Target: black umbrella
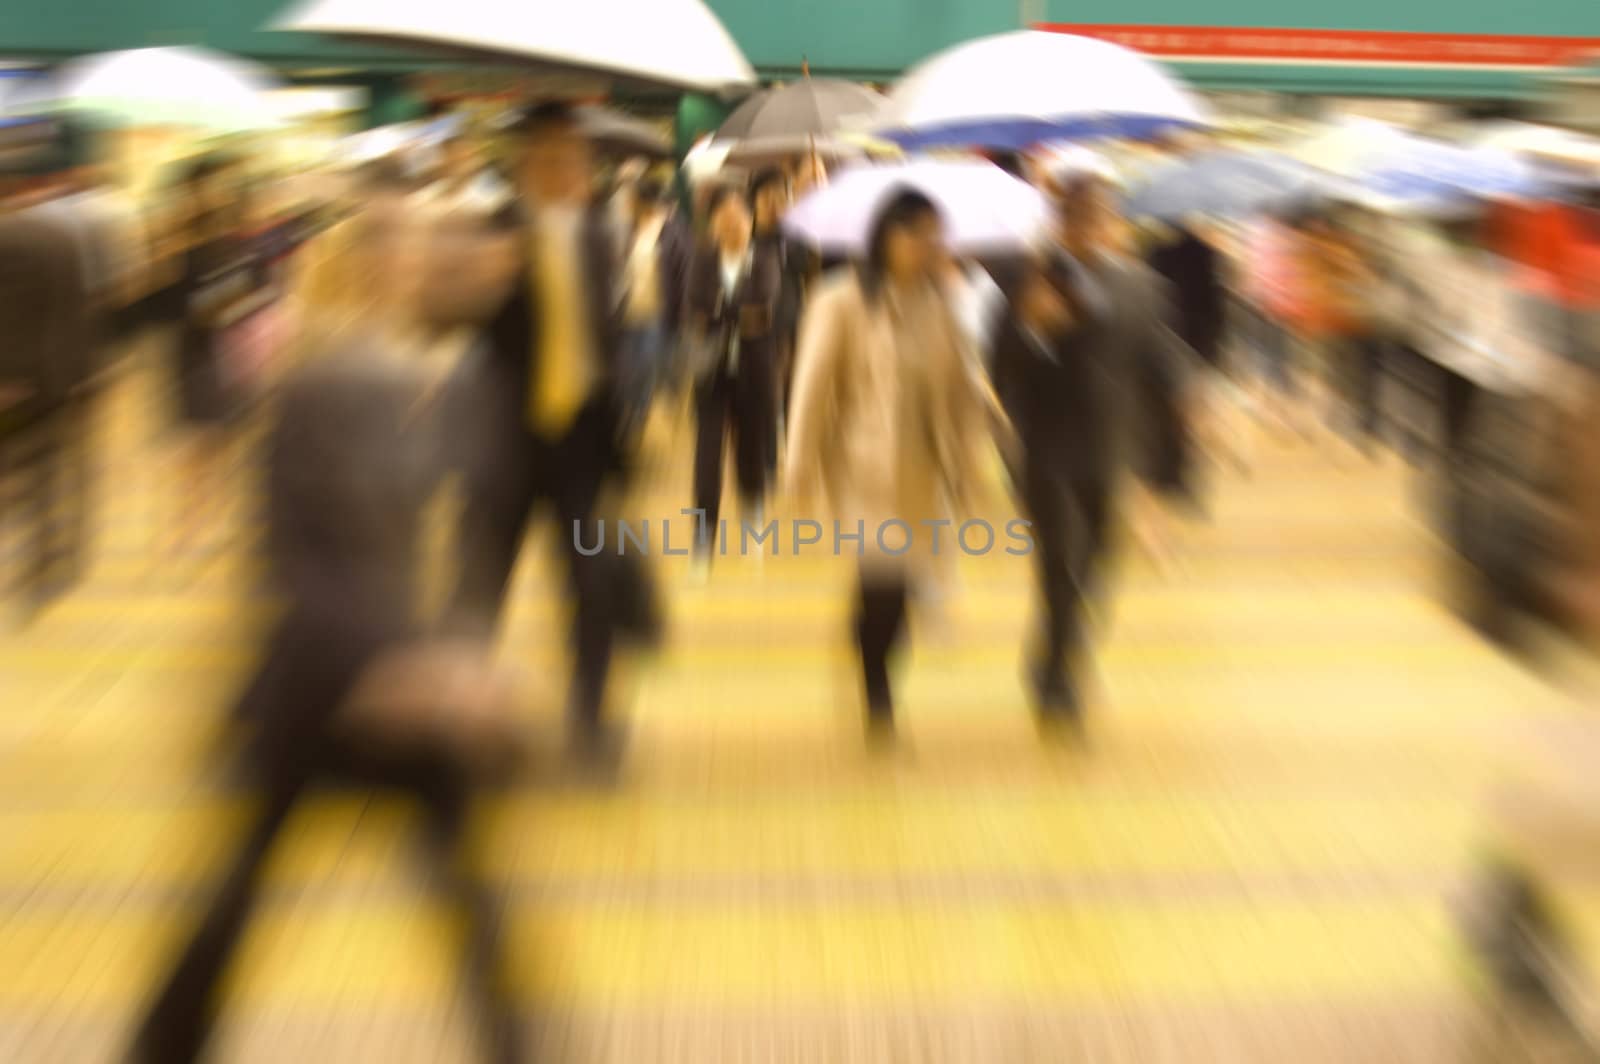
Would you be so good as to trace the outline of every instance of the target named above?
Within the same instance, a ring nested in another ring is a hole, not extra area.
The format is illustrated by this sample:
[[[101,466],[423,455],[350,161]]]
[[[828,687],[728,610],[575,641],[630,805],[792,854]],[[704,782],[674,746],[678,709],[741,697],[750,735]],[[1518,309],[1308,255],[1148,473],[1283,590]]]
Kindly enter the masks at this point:
[[[872,114],[883,104],[883,96],[854,82],[805,77],[798,81],[757,93],[740,105],[718,129],[716,139],[736,142],[728,161],[743,162],[836,149],[833,138],[847,127],[851,119]]]

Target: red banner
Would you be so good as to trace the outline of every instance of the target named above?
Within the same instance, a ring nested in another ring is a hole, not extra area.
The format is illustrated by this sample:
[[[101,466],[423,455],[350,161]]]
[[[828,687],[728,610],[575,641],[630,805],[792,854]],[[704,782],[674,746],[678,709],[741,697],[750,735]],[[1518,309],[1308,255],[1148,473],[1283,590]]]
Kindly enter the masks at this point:
[[[1257,61],[1322,63],[1390,63],[1410,65],[1451,65],[1521,67],[1555,67],[1575,64],[1600,51],[1600,38],[1580,37],[1254,28],[1050,23],[1039,25],[1040,29],[1097,38],[1160,57],[1212,61]]]

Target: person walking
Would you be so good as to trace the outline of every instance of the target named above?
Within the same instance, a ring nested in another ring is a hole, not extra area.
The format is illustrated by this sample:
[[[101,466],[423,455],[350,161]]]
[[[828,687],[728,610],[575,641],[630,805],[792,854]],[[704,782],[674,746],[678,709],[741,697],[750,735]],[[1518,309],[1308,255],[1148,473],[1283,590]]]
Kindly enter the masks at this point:
[[[731,431],[738,492],[745,516],[761,523],[772,466],[771,450],[776,446],[774,364],[777,339],[775,318],[781,285],[779,262],[770,254],[757,254],[749,201],[745,189],[727,184],[715,191],[708,205],[711,240],[698,251],[687,284],[685,321],[696,356],[695,408],[697,428],[694,467],[694,499],[700,522],[695,545],[697,572],[707,571],[719,533],[725,445]]]
[[[1021,487],[1025,501],[1038,512],[1042,592],[1046,604],[1044,629],[1027,671],[1042,725],[1083,724],[1078,662],[1084,650],[1083,608],[1100,593],[1114,525],[1125,501],[1124,487],[1130,471],[1158,491],[1163,490],[1161,463],[1152,461],[1151,441],[1183,432],[1185,383],[1193,357],[1171,329],[1160,281],[1145,265],[1127,254],[1104,166],[1093,156],[1064,159],[1051,176],[1056,205],[1056,238],[1043,266],[1047,277],[1067,302],[1072,324],[1054,343],[1056,369],[1041,369],[1013,334],[1009,359],[996,354],[997,385],[1019,427],[1023,451],[1041,464],[1031,484],[1026,461]],[[1065,419],[1036,404],[1070,403],[1078,416]],[[1033,328],[1040,333],[1056,319],[1047,313]]]
[[[986,445],[1000,415],[943,286],[944,224],[936,205],[921,193],[909,188],[890,197],[874,219],[863,263],[820,282],[801,321],[785,481],[797,505],[826,498],[835,518],[835,547],[843,547],[841,532],[854,536],[859,560],[854,626],[862,673],[869,740],[878,745],[892,739],[896,722],[889,660],[906,635],[909,596],[939,558],[956,553],[955,530],[940,528],[981,496]]]
[[[814,257],[808,249],[783,233],[782,220],[791,204],[789,175],[780,168],[770,168],[757,174],[751,183],[756,253],[776,260],[780,281],[774,324],[776,337],[774,355],[777,396],[777,435],[780,442],[792,392],[793,364],[799,321],[815,266]],[[770,452],[775,473],[778,447],[774,446]]]
[[[677,218],[666,186],[656,178],[643,178],[634,191],[635,212],[632,241],[623,269],[623,297],[624,316],[620,357],[624,381],[626,427],[632,435],[643,429],[657,389],[669,369],[667,362],[675,345],[684,303],[684,289],[692,255],[692,237]]]
[[[569,701],[576,751],[584,760],[607,766],[620,754],[619,734],[605,720],[607,683],[623,602],[644,602],[638,570],[619,566],[614,555],[579,551],[579,535],[593,536],[605,488],[621,486],[627,472],[622,433],[614,230],[603,206],[593,203],[593,153],[574,109],[564,103],[543,103],[524,113],[514,129],[520,143],[520,199],[500,214],[498,224],[522,247],[517,282],[485,328],[477,352],[463,360],[453,387],[475,398],[474,417],[465,447],[482,460],[468,462],[457,586],[450,611],[458,631],[481,635],[493,630],[501,616],[528,520],[543,505],[556,519],[556,552],[574,600],[574,659]]]
[[[248,781],[257,791],[254,811],[210,903],[155,992],[134,1031],[129,1059],[135,1064],[187,1064],[204,1058],[218,1019],[230,970],[262,890],[266,868],[295,809],[328,785],[395,790],[424,808],[429,867],[466,930],[467,975],[484,1023],[483,1059],[502,1064],[524,1060],[524,1041],[500,943],[496,903],[466,844],[477,791],[514,767],[519,744],[507,688],[488,663],[492,648],[486,640],[443,642],[428,634],[417,618],[418,596],[413,572],[424,511],[446,468],[447,443],[457,433],[438,361],[420,357],[430,330],[475,320],[493,306],[484,295],[495,287],[481,242],[423,240],[393,220],[367,230],[352,250],[376,271],[365,279],[381,293],[403,293],[385,306],[410,311],[408,320],[377,312],[332,338],[322,357],[299,368],[288,382],[267,451],[267,558],[275,589],[288,606],[268,640],[265,657],[234,708]]]

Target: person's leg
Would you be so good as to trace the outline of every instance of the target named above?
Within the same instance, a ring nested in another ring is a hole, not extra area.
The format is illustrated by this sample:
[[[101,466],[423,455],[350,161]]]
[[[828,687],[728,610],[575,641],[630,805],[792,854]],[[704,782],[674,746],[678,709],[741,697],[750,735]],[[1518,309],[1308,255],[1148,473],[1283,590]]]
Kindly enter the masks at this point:
[[[614,547],[591,554],[578,550],[571,531],[575,526],[594,531],[599,520],[613,515],[596,513],[601,486],[613,473],[606,450],[613,423],[609,415],[585,416],[556,453],[551,476],[544,489],[551,501],[557,528],[556,549],[574,602],[572,640],[574,666],[569,701],[577,741],[583,745],[601,737],[607,684],[615,638],[622,621],[619,566]],[[585,532],[591,548],[599,532]]]
[[[465,935],[464,958],[466,980],[481,1015],[484,1060],[492,1064],[519,1064],[526,1058],[525,1037],[502,939],[501,907],[467,845],[467,829],[472,796],[471,784],[463,772],[442,758],[431,764],[427,758],[417,766],[411,785],[427,808],[425,854],[434,883],[458,916]]]
[[[1358,401],[1361,417],[1360,428],[1366,439],[1374,446],[1381,441],[1383,434],[1383,411],[1382,407],[1383,381],[1385,377],[1387,344],[1381,336],[1373,335],[1362,339],[1359,355],[1359,390]]]
[[[532,486],[517,457],[507,456],[508,467],[496,478],[474,477],[467,480],[457,543],[457,584],[446,612],[447,626],[460,634],[483,638],[491,635],[497,627],[523,540],[527,520],[534,501]]]
[[[1464,465],[1468,457],[1469,433],[1478,387],[1463,375],[1441,367],[1439,371],[1442,388],[1444,451],[1449,467],[1458,468]]]
[[[697,425],[694,465],[694,500],[696,508],[700,509],[708,541],[704,544],[697,542],[694,547],[708,556],[714,553],[721,500],[725,441],[731,394],[731,382],[726,375],[717,373],[696,384],[695,401]]]
[[[735,466],[740,498],[746,515],[759,511],[765,500],[769,472],[775,468],[776,426],[776,396],[771,362],[760,358],[752,358],[740,366],[734,399]]]
[[[1039,712],[1070,711],[1077,708],[1077,695],[1068,673],[1070,651],[1079,643],[1080,605],[1071,564],[1073,528],[1069,519],[1069,498],[1064,488],[1041,476],[1026,483],[1025,505],[1034,525],[1034,558],[1042,609],[1038,646],[1032,663],[1030,677]]]
[[[303,790],[303,779],[273,785],[203,921],[137,1027],[129,1057],[130,1064],[188,1064],[202,1059],[220,1008],[219,995],[228,967],[242,937],[260,891],[262,873],[273,846]]]
[[[867,723],[872,733],[880,735],[892,731],[894,714],[889,667],[889,658],[898,645],[904,630],[908,600],[908,588],[904,575],[878,574],[863,571],[860,578],[856,619],[856,637],[861,659],[867,706]]]

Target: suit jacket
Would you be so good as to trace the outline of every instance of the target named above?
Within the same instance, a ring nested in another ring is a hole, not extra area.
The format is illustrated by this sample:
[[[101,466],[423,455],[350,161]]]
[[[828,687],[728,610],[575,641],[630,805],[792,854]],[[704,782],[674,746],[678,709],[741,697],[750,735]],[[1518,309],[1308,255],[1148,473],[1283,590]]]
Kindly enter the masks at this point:
[[[695,241],[691,227],[677,211],[672,211],[663,225],[658,242],[658,275],[661,287],[662,326],[668,337],[676,335],[682,326],[687,284],[695,253]]]
[[[778,231],[759,235],[754,239],[759,253],[772,257],[777,263],[779,274],[779,290],[775,312],[775,326],[781,340],[786,344],[792,345],[805,299],[806,291],[816,264],[814,257],[809,249]]]
[[[1028,460],[1050,463],[1064,480],[1099,480],[1115,476],[1133,457],[1138,436],[1158,407],[1149,400],[1157,388],[1179,389],[1191,356],[1167,325],[1163,294],[1159,281],[1143,264],[1110,256],[1085,265],[1055,253],[1046,265],[1073,305],[1076,322],[1068,332],[1050,341],[1045,352],[1024,333],[1013,312],[1008,312],[996,334],[992,369],[996,390],[1012,421]]]
[[[534,298],[536,262],[525,259],[504,305],[484,329],[487,363],[505,408],[500,412],[524,426],[540,351],[536,342],[540,334],[541,309]],[[581,261],[572,265],[582,273],[588,306],[590,350],[597,363],[593,368],[597,386],[590,405],[614,406],[616,400],[617,362],[620,319],[612,227],[604,206],[590,206],[581,226]],[[530,214],[522,204],[511,204],[497,215],[496,225],[526,234],[531,232]]]
[[[1170,286],[1176,313],[1175,325],[1182,339],[1209,361],[1214,361],[1225,323],[1226,295],[1222,279],[1220,257],[1210,244],[1188,230],[1180,230],[1176,240],[1155,248],[1149,256],[1149,264]]]
[[[1107,422],[1098,406],[1105,384],[1098,379],[1100,371],[1089,359],[1085,331],[1081,328],[1059,338],[1031,335],[1009,309],[994,331],[990,364],[995,392],[1021,444],[1023,461],[1034,471],[1046,471],[1061,483],[1090,479],[1102,474],[1106,465]]]
[[[778,313],[782,279],[780,261],[773,249],[752,242],[749,265],[731,299],[725,296],[720,252],[714,245],[704,244],[696,251],[685,290],[683,326],[709,343],[716,353],[715,366],[727,365],[734,337],[738,338],[740,364],[749,359],[772,361],[776,350]]]
[[[307,770],[334,714],[367,665],[386,649],[414,634],[416,548],[426,505],[442,474],[443,407],[422,404],[426,384],[422,367],[407,352],[386,350],[383,340],[346,339],[342,347],[298,370],[287,384],[267,450],[268,572],[289,607],[271,635],[262,664],[235,708],[236,718],[252,729],[251,754],[268,774]]]
[[[1173,439],[1184,436],[1180,398],[1198,362],[1195,353],[1176,333],[1166,285],[1151,269],[1137,261],[1120,255],[1103,255],[1085,265],[1104,298],[1105,316],[1090,345],[1106,388],[1106,430],[1107,458],[1113,470],[1132,465],[1152,476],[1152,457],[1169,467],[1176,459],[1156,456],[1173,448]],[[1163,482],[1172,479],[1168,471],[1154,472]]]

